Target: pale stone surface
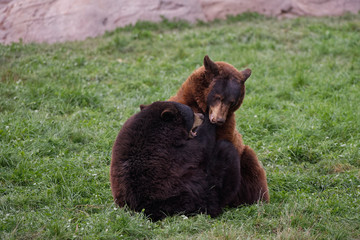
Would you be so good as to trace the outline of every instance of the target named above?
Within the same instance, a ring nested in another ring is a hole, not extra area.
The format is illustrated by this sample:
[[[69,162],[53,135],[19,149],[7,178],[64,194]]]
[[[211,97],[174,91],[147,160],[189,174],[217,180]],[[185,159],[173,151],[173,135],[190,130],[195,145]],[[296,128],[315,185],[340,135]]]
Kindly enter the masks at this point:
[[[360,9],[360,0],[184,0],[178,1],[168,0],[52,0],[0,0],[0,43],[7,44],[21,39],[25,42],[48,42],[48,43],[79,40],[100,35],[115,28],[133,24],[139,20],[160,21],[162,16],[168,19],[182,19],[192,22],[197,20],[210,21],[219,18],[224,18],[228,15],[234,15],[245,12],[257,12],[265,15],[281,17],[289,17],[307,15],[315,16],[340,15],[346,12],[357,13]]]
[[[178,2],[169,0],[134,0],[130,1],[124,0],[61,0],[14,0],[0,8],[0,42],[5,43],[16,41],[22,38],[24,42],[47,42],[49,43],[76,40],[82,40],[88,37],[92,37],[100,35],[109,30],[113,30],[117,27],[125,26],[134,23],[139,20],[157,21],[161,20],[161,16],[170,19],[183,19],[193,22],[197,19],[205,20],[199,1],[184,0]]]

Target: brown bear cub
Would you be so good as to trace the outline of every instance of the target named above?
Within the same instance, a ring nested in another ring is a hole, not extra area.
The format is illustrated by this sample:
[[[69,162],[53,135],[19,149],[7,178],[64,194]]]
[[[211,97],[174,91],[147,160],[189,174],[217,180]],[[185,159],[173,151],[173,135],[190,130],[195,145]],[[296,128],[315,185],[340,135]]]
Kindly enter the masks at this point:
[[[255,153],[250,147],[243,144],[242,137],[235,127],[235,116],[234,112],[241,106],[245,95],[245,81],[251,76],[251,70],[247,69],[239,71],[231,65],[225,62],[214,62],[206,55],[204,58],[204,65],[193,72],[183,84],[175,96],[171,97],[168,101],[175,101],[190,106],[194,112],[201,113],[207,113],[212,124],[217,125],[216,132],[217,139],[224,139],[234,144],[240,156],[240,165],[241,177],[240,188],[236,197],[230,205],[235,206],[243,204],[252,204],[261,201],[269,202],[269,197],[266,174],[259,161]]]
[[[176,102],[156,102],[146,106],[141,106],[141,111],[127,120],[120,131],[113,146],[110,170],[110,179],[112,192],[115,202],[121,207],[126,204],[130,209],[140,212],[142,211],[153,220],[159,220],[169,215],[180,214],[190,215],[197,213],[207,213],[214,217],[221,213],[222,208],[230,204],[238,191],[240,183],[240,162],[237,150],[230,142],[224,140],[216,141],[216,126],[209,121],[209,117],[194,113],[190,107]]]

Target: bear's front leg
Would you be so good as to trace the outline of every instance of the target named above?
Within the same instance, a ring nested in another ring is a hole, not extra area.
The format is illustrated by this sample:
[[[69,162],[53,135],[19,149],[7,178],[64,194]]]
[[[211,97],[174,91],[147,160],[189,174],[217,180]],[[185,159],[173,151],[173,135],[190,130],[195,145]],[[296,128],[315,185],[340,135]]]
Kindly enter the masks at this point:
[[[244,204],[253,204],[259,201],[269,202],[270,198],[268,188],[266,177],[266,173],[259,161],[253,149],[248,146],[244,146],[244,149],[240,157],[240,169],[241,175],[240,188],[237,195],[234,200],[230,205],[234,207]]]
[[[208,173],[209,183],[212,188],[214,188],[217,194],[217,198],[219,202],[219,206],[222,208],[228,206],[232,201],[236,197],[240,187],[241,178],[240,167],[240,162],[239,155],[235,147],[229,142],[225,140],[219,140],[216,144],[213,156],[213,158],[209,164],[208,169]]]

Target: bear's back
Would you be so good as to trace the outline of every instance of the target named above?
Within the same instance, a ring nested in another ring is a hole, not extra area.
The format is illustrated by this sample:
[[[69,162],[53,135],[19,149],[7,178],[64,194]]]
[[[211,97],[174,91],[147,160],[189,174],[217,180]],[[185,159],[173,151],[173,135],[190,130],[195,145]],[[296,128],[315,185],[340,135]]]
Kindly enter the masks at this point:
[[[178,120],[173,123],[161,123],[159,119],[153,114],[159,114],[158,110],[151,108],[145,108],[145,109],[131,117],[123,126],[117,137],[113,147],[110,171],[110,178],[113,196],[116,202],[122,207],[125,203],[131,208],[140,211],[144,204],[155,199],[164,199],[181,194],[186,184],[191,184],[192,181],[201,183],[202,170],[199,171],[199,167],[204,159],[204,149],[207,144],[200,143],[196,138],[191,140],[185,139],[186,135],[186,130],[180,125]],[[182,140],[180,145],[176,145],[179,140]],[[189,176],[184,180],[185,175]],[[175,105],[179,103],[172,103]]]

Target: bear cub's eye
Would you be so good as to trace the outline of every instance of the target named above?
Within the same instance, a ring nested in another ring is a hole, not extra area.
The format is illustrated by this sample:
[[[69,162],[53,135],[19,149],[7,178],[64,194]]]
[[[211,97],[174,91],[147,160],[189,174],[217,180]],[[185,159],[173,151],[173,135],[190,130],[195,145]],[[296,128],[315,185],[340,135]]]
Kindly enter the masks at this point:
[[[221,101],[222,99],[223,98],[219,95],[215,95],[214,97],[215,101]]]

